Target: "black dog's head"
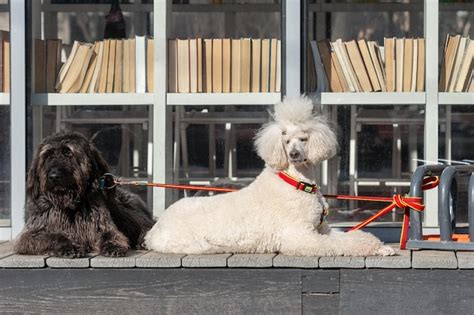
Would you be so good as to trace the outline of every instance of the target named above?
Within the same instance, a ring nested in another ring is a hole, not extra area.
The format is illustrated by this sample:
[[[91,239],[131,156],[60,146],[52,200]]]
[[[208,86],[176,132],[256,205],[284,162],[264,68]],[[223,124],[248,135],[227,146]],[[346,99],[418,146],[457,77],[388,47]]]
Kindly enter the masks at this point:
[[[60,133],[48,137],[39,145],[34,159],[28,172],[27,187],[27,193],[29,198],[36,199],[41,195],[47,195],[49,199],[60,200],[67,203],[74,202],[92,188],[97,189],[98,185],[99,177],[108,171],[108,166],[97,150],[94,145],[83,136],[77,133]]]

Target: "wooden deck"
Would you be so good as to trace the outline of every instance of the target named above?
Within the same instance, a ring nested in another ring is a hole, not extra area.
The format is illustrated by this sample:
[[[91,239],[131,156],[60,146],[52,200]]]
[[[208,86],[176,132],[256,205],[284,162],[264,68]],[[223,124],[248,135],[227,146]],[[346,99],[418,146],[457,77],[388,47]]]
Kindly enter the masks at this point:
[[[443,313],[468,314],[474,309],[474,253],[443,251],[404,251],[393,257],[292,257],[281,255],[167,255],[144,251],[132,251],[124,258],[108,258],[96,255],[79,259],[65,259],[41,256],[21,256],[11,253],[11,243],[2,243],[0,247],[0,312],[76,313],[145,314],[213,314],[217,313],[280,314],[435,314]]]

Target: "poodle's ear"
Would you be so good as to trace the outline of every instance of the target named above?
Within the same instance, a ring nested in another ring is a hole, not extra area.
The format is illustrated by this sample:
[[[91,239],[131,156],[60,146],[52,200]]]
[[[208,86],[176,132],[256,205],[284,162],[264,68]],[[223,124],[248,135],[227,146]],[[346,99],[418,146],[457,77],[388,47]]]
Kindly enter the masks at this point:
[[[286,153],[283,146],[282,137],[282,131],[280,127],[275,123],[270,123],[263,126],[258,132],[255,139],[255,144],[258,155],[271,167],[277,170],[281,170],[288,167],[288,162]]]
[[[332,157],[336,154],[337,150],[337,139],[335,134],[329,126],[325,119],[318,117],[314,117],[315,121],[312,125],[309,131],[309,137],[307,145],[308,157],[309,161],[313,164],[317,164],[322,161],[326,160]]]
[[[107,163],[103,158],[97,148],[91,143],[90,145],[91,155],[94,171],[97,175],[98,178],[104,174],[109,172],[109,167]]]

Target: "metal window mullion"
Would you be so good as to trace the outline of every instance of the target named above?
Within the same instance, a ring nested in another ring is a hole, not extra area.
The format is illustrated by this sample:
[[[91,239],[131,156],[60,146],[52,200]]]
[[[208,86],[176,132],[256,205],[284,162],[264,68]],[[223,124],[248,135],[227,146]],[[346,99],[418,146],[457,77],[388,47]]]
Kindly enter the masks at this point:
[[[283,2],[284,8],[284,17],[282,21],[284,38],[282,35],[283,42],[282,49],[284,51],[282,63],[284,71],[282,76],[285,88],[284,94],[288,96],[299,96],[301,92],[301,79],[300,75],[301,71],[301,31],[300,27],[301,13],[300,2],[298,1],[287,0]]]
[[[438,132],[439,128],[438,124],[439,118],[438,107],[438,55],[439,9],[439,5],[438,1],[428,0],[424,0],[424,34],[426,45],[426,63],[425,67],[426,71],[426,94],[425,115],[424,138],[424,159],[426,164],[437,163],[438,159]],[[424,202],[426,207],[424,213],[424,222],[426,227],[434,227],[438,226],[438,206],[437,189],[432,189],[425,192]]]
[[[11,104],[11,162],[11,208],[12,228],[11,232],[12,238],[19,234],[24,224],[25,185],[26,173],[26,81],[25,75],[26,75],[25,59],[26,53],[25,47],[26,43],[25,28],[26,23],[25,0],[10,1],[10,32],[11,44],[10,51],[16,53],[11,53],[10,76],[11,88],[10,86]]]

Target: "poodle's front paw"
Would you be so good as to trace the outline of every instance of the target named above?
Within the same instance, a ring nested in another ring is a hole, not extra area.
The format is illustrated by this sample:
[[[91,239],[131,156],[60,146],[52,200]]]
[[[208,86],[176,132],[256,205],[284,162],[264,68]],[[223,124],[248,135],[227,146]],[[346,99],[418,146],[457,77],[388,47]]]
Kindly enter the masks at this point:
[[[382,246],[377,250],[376,255],[381,256],[392,256],[396,255],[396,253],[394,249],[392,247],[388,246]]]

